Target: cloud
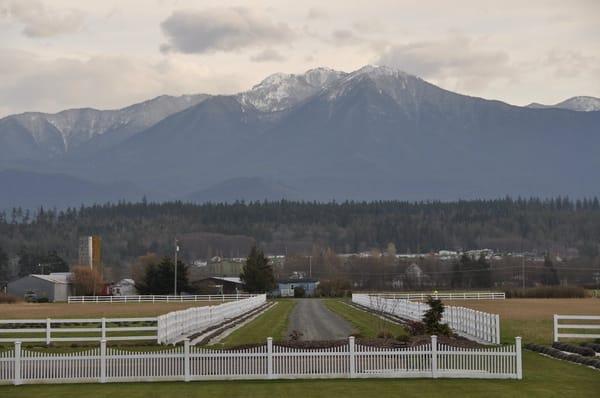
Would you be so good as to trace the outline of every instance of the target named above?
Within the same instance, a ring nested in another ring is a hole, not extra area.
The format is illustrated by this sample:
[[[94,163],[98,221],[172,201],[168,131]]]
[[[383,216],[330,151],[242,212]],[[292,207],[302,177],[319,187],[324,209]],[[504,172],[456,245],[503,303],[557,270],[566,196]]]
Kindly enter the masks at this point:
[[[308,11],[307,15],[307,19],[313,19],[311,20],[320,19],[328,19],[329,17],[329,13],[323,9],[315,7],[311,7]]]
[[[167,38],[167,42],[161,46],[161,51],[166,52],[199,53],[209,53],[219,51],[229,52],[252,46],[287,42],[293,38],[293,33],[287,24],[273,22],[266,16],[253,10],[245,8],[215,8],[201,11],[197,10],[184,10],[176,11],[169,17],[161,23],[161,27]]]
[[[376,63],[395,67],[421,77],[434,79],[438,81],[454,81],[456,88],[469,89],[476,89],[486,86],[491,80],[499,78],[510,79],[515,78],[515,70],[510,64],[508,55],[504,52],[487,49],[478,46],[470,39],[459,35],[455,35],[439,41],[423,41],[400,45],[389,46],[381,55]]]
[[[45,38],[79,31],[83,26],[85,15],[80,10],[72,9],[67,9],[61,10],[54,8],[48,8],[41,2],[37,0],[22,0],[4,1],[0,0],[0,16],[17,22],[23,25],[22,33],[26,36],[32,38]]]
[[[68,58],[45,59],[35,54],[18,50],[0,49],[0,73],[3,77],[0,81],[0,110],[4,114],[26,111],[55,112],[67,108],[89,106],[102,109],[120,107],[163,94],[205,93],[235,93],[242,87],[238,76],[213,71],[194,62],[175,56],[166,58],[158,56],[156,60],[126,56],[93,56],[84,59]]]
[[[345,29],[340,29],[332,32],[332,37],[334,45],[353,45],[363,41],[355,35],[353,31]]]
[[[269,48],[262,51],[255,55],[250,58],[252,62],[282,62],[286,60],[285,57],[275,50]]]

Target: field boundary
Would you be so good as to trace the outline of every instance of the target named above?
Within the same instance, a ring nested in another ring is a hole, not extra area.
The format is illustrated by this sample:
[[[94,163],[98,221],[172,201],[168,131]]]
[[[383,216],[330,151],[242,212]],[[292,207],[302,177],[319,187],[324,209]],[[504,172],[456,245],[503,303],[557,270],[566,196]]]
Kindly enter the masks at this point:
[[[226,301],[236,301],[257,296],[253,294],[239,293],[238,294],[196,295],[136,295],[114,296],[69,296],[66,302],[70,304],[81,303],[147,303],[164,302],[168,303],[185,302]]]
[[[100,347],[76,354],[57,354],[41,353],[22,349],[20,342],[16,342],[13,350],[0,354],[0,384],[66,383],[93,383],[175,380],[187,381],[200,380],[261,379],[348,378],[464,378],[491,379],[522,379],[522,357],[521,338],[517,337],[514,345],[480,349],[450,346],[437,343],[437,336],[431,336],[431,342],[417,346],[396,348],[376,347],[357,343],[354,337],[350,337],[345,344],[324,348],[295,348],[272,344],[274,339],[268,338],[266,344],[257,347],[228,350],[216,350],[192,346],[187,338],[183,345],[161,352],[132,352],[107,347],[106,340],[101,341]]]
[[[592,339],[596,338],[600,339],[600,316],[594,315],[562,315],[554,314],[553,319],[553,341],[558,342],[560,338]],[[575,333],[560,333],[560,329],[581,330],[595,330],[599,332],[595,334]],[[584,324],[580,323],[574,324],[561,324],[560,320],[589,321],[596,321],[599,323],[592,323]]]

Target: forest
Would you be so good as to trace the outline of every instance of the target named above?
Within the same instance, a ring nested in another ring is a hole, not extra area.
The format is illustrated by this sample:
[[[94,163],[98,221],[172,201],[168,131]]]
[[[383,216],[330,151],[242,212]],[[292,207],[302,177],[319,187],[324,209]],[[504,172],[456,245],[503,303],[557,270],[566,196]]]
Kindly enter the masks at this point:
[[[309,255],[318,247],[337,253],[354,253],[376,250],[384,251],[392,243],[398,253],[427,253],[443,249],[460,250],[487,248],[499,252],[528,252],[573,258],[586,264],[594,264],[598,261],[600,238],[600,204],[597,198],[575,200],[559,197],[550,199],[528,198],[442,202],[377,201],[373,202],[296,202],[292,201],[216,203],[197,204],[178,202],[150,203],[144,200],[136,203],[103,204],[58,210],[41,208],[34,211],[17,208],[0,213],[0,280],[32,272],[38,264],[47,264],[49,270],[61,270],[77,261],[78,236],[101,235],[103,263],[119,275],[125,275],[138,257],[151,252],[162,256],[172,254],[174,238],[178,239],[181,246],[181,259],[189,263],[214,256],[231,257],[245,257],[255,243],[270,255]]]

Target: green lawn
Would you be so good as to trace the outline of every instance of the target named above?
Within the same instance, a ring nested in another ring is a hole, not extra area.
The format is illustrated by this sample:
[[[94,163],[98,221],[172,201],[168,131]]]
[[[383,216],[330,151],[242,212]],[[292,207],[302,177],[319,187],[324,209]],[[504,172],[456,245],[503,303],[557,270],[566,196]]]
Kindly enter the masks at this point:
[[[273,337],[274,340],[281,340],[287,337],[286,332],[288,323],[288,319],[292,310],[296,303],[292,300],[278,300],[274,306],[249,323],[231,333],[220,344],[216,344],[215,347],[230,347],[238,345],[260,343],[266,342],[267,337]]]
[[[16,387],[10,386],[0,387],[0,395],[4,398],[30,397],[43,398],[76,398],[80,397],[93,398],[121,396],[131,398],[207,397],[240,398],[267,397],[303,398],[340,397],[348,398],[385,397],[484,397],[488,398],[501,397],[567,397],[572,398],[597,396],[600,389],[600,372],[591,369],[554,360],[529,352],[524,352],[524,371],[525,377],[523,381],[501,380],[400,379],[340,380],[264,381],[249,381],[142,383],[51,385],[29,385]]]
[[[334,299],[325,300],[325,304],[328,309],[338,314],[350,322],[362,337],[373,338],[377,337],[378,333],[382,330],[388,331],[395,337],[402,335],[407,335],[406,329],[400,325],[387,321],[363,311],[354,308],[342,301]]]

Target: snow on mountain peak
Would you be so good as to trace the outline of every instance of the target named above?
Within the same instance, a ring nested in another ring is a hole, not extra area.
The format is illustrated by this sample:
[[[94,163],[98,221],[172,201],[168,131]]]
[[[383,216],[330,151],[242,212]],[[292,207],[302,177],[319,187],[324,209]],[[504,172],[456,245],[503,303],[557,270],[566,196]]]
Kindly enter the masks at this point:
[[[285,110],[328,87],[347,74],[346,73],[326,68],[316,68],[308,71],[303,74],[296,74],[276,73],[269,76],[253,87],[251,90],[238,94],[238,98],[243,105],[253,105],[256,109],[267,112],[273,112]]]
[[[593,97],[589,96],[576,96],[563,101],[558,103],[554,105],[546,105],[534,102],[526,106],[532,108],[540,109],[551,108],[558,108],[576,111],[588,112],[593,111],[600,111],[600,98]]]

